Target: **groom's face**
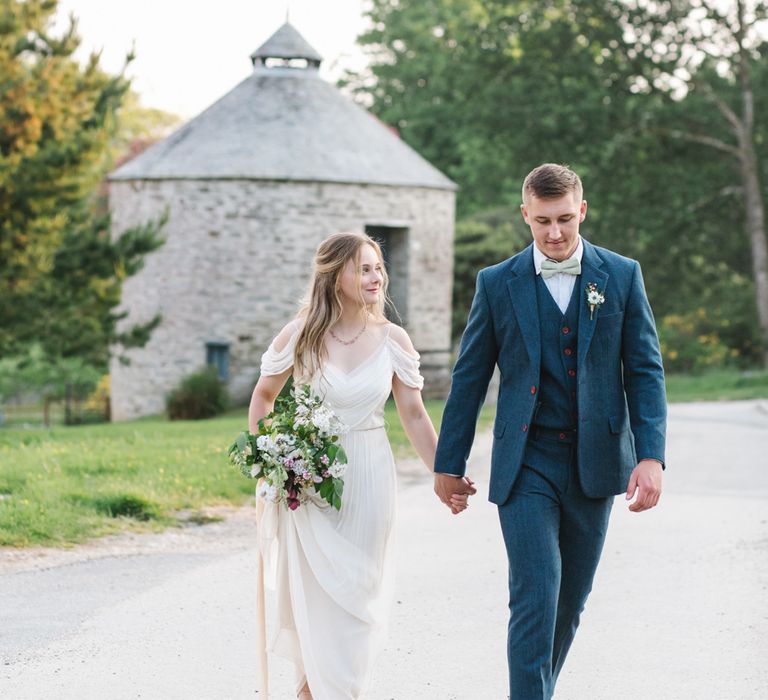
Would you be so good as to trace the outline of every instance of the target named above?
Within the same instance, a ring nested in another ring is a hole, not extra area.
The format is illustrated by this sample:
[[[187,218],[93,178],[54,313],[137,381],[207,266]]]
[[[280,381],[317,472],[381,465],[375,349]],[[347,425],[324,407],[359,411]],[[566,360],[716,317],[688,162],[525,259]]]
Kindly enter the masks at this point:
[[[525,221],[530,227],[535,244],[544,255],[553,260],[562,261],[570,257],[578,246],[579,226],[586,216],[587,202],[578,198],[577,193],[570,193],[556,198],[540,198],[528,193],[520,209]]]

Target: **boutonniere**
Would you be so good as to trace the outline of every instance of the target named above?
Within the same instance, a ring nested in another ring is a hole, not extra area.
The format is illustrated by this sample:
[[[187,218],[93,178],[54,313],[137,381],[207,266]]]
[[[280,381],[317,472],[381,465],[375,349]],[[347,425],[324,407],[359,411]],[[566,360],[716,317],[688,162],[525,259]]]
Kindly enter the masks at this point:
[[[600,307],[606,301],[603,292],[599,291],[595,282],[589,282],[585,288],[587,304],[588,304],[590,311],[590,320],[593,320],[594,311]]]

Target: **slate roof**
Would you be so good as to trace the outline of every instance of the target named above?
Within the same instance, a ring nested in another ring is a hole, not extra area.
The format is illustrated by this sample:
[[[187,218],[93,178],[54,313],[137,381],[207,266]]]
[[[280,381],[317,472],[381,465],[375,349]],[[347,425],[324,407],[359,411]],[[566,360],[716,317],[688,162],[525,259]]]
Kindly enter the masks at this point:
[[[254,70],[250,76],[195,118],[112,173],[110,180],[177,179],[264,179],[396,185],[456,190],[456,185],[405,143],[388,127],[322,79],[313,63],[321,58],[292,26],[287,23],[253,54]],[[305,58],[310,62],[308,68],[266,67],[261,60],[269,58]]]

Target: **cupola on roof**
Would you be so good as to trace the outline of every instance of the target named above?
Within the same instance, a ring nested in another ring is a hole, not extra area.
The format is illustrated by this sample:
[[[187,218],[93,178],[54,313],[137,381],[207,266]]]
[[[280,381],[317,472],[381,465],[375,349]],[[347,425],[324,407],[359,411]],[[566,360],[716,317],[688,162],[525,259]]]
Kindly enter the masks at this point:
[[[111,180],[204,179],[262,179],[371,184],[456,189],[456,185],[406,144],[385,124],[343,95],[334,87],[321,78],[317,69],[322,58],[291,24],[287,22],[251,55],[253,73],[219,100],[165,139],[157,143],[112,173]],[[279,59],[283,64],[271,65],[268,59]]]
[[[304,59],[318,67],[322,60],[320,55],[289,22],[285,22],[264,44],[251,54],[251,59],[254,65],[260,62],[265,63],[268,58],[291,59]]]

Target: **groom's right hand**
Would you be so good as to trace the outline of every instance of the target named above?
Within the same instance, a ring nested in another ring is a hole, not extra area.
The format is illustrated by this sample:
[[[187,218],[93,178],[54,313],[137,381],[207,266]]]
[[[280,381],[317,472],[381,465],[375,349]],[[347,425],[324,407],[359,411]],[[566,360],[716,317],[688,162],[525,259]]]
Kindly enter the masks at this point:
[[[445,474],[435,473],[434,480],[434,490],[440,500],[456,514],[465,508],[457,508],[456,501],[451,499],[455,495],[473,495],[477,492],[471,480],[456,476]]]

